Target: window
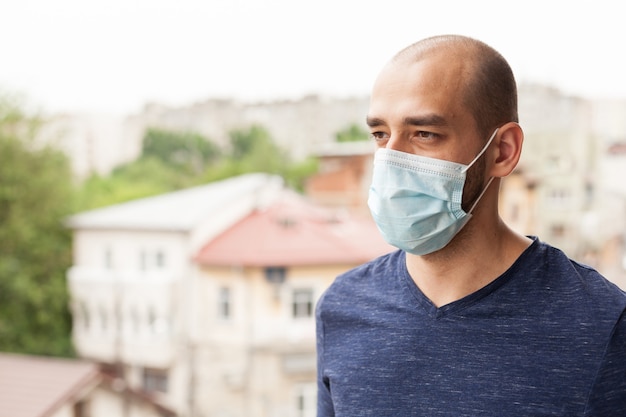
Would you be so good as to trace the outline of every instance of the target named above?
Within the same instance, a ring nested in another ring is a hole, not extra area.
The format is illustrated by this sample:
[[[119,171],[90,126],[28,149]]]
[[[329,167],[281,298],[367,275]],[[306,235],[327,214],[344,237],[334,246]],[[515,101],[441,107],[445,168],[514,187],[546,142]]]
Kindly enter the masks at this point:
[[[113,269],[113,256],[112,249],[110,248],[105,248],[104,255],[104,265],[105,269],[109,270]]]
[[[107,311],[104,307],[100,307],[99,312],[99,316],[101,328],[102,331],[106,331],[108,327],[108,316]]]
[[[281,284],[285,281],[286,275],[286,267],[266,267],[265,270],[265,276],[267,281],[272,284]]]
[[[169,332],[169,325],[168,321],[164,318],[158,315],[154,308],[150,308],[148,314],[148,324],[150,331],[154,334],[163,334]]]
[[[316,389],[315,384],[301,384],[296,386],[295,393],[295,417],[315,417],[316,413]]]
[[[292,314],[293,318],[308,318],[312,317],[313,313],[313,289],[296,289],[293,291]]]
[[[566,227],[562,224],[553,224],[551,225],[550,226],[550,235],[555,238],[561,238],[565,237],[566,231]]]
[[[141,250],[139,254],[139,267],[141,271],[145,271],[152,270],[161,269],[165,268],[166,264],[166,254],[161,250],[149,251],[151,250]]]
[[[272,266],[274,267],[265,267],[265,277],[267,282],[273,289],[273,296],[276,301],[278,301],[280,297],[280,289],[282,285],[286,279],[286,268],[284,267]]]
[[[572,202],[572,194],[570,189],[564,188],[553,188],[548,191],[548,200],[549,204],[553,207],[560,208],[566,208],[570,206]]]
[[[90,324],[90,315],[88,307],[86,303],[86,302],[83,301],[79,303],[79,311],[76,318],[82,322],[82,326],[85,331],[89,330]]]
[[[230,288],[226,287],[219,288],[218,301],[218,317],[221,319],[230,319],[232,314],[231,309],[231,292]]]
[[[90,410],[89,403],[85,400],[78,400],[73,406],[73,417],[90,417]]]
[[[150,368],[143,368],[143,389],[149,392],[156,392],[167,393],[168,389],[168,374],[167,370],[156,369]]]
[[[155,253],[155,264],[156,268],[161,269],[165,267],[165,254],[161,251],[160,250]]]

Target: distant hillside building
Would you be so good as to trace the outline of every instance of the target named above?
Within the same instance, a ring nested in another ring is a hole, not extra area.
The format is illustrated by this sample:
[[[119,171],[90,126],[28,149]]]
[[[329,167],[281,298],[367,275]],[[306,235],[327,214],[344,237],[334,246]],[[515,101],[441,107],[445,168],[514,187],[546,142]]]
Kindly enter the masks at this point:
[[[354,124],[363,126],[368,104],[368,97],[342,98],[330,98],[312,95],[298,100],[288,100],[248,103],[227,99],[211,99],[181,107],[170,107],[154,103],[147,104],[141,113],[123,116],[111,116],[88,114],[65,114],[49,116],[39,135],[40,139],[58,145],[70,158],[75,175],[81,180],[94,173],[105,175],[118,165],[137,159],[141,153],[143,136],[148,128],[155,128],[180,132],[193,132],[201,134],[222,148],[229,146],[229,133],[233,130],[245,129],[257,124],[268,130],[276,144],[297,160],[310,156],[319,147],[334,141],[336,134]]]

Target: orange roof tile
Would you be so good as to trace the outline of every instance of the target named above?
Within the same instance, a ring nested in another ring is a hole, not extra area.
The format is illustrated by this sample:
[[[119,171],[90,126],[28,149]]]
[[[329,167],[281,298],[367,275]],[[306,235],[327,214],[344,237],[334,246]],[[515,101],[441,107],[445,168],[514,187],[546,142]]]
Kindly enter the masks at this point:
[[[286,266],[307,265],[358,264],[394,250],[382,238],[371,218],[361,218],[354,216],[338,216],[337,212],[316,206],[294,193],[287,193],[268,207],[255,211],[203,247],[197,255],[196,260],[203,265],[226,266],[230,265],[243,266]]]

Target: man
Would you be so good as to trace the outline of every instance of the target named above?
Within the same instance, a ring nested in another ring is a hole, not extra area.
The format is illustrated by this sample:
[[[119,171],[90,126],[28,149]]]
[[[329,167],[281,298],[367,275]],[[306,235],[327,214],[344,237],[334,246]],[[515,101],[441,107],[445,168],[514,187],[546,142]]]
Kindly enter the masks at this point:
[[[524,133],[518,124],[516,83],[509,65],[500,54],[480,41],[460,36],[443,36],[424,39],[401,51],[385,66],[374,84],[367,121],[378,147],[368,205],[383,236],[399,250],[341,275],[320,299],[317,309],[318,365],[318,417],[493,416],[626,416],[626,294],[593,270],[575,262],[537,238],[519,235],[504,224],[498,213],[499,181],[514,169],[520,157]]]

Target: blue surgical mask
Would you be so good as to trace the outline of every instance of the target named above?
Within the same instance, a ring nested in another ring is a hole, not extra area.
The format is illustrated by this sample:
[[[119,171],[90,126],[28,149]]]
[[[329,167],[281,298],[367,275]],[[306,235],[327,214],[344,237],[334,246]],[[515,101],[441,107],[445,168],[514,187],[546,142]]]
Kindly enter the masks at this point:
[[[462,208],[462,197],[468,169],[483,155],[497,133],[497,128],[486,144],[476,157],[467,165],[417,155],[384,148],[378,149],[375,154],[372,185],[369,194],[368,205],[380,232],[388,243],[412,254],[423,255],[434,252],[445,247],[469,220],[474,209],[493,179],[491,178],[467,213]]]

